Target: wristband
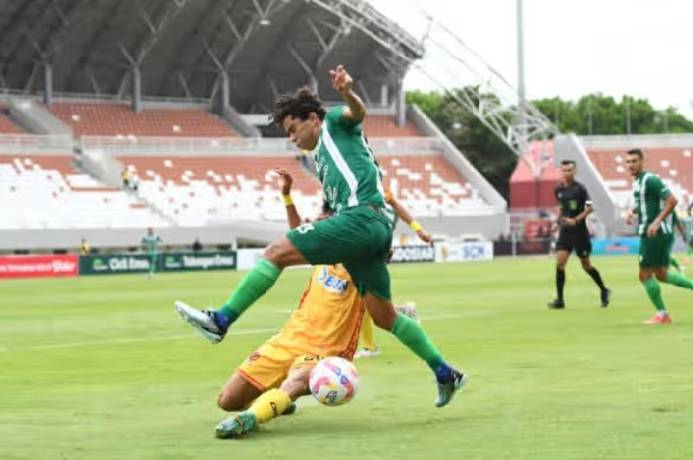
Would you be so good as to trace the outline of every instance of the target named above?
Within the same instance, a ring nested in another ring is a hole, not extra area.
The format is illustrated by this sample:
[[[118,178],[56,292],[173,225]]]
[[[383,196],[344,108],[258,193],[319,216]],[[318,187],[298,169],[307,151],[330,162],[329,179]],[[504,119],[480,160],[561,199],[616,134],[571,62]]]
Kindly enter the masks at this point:
[[[415,220],[410,223],[410,228],[416,232],[423,230],[423,226],[418,222]]]
[[[291,195],[283,195],[283,200],[286,207],[294,205]]]

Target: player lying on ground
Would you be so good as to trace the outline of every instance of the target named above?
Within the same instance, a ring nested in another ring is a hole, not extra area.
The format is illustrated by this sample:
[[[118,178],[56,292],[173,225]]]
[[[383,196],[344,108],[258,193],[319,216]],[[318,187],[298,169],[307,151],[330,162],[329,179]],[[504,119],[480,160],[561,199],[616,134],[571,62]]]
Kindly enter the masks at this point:
[[[637,218],[637,233],[640,237],[639,262],[639,279],[658,312],[644,323],[649,324],[671,324],[671,318],[662,299],[660,286],[657,281],[693,290],[693,281],[678,273],[668,270],[670,264],[669,260],[674,240],[671,214],[677,203],[676,199],[658,176],[652,173],[644,171],[644,153],[639,149],[632,149],[627,152],[626,162],[630,173],[635,179],[633,184],[634,204],[634,214]],[[633,218],[627,221],[632,224]]]
[[[559,235],[556,245],[556,287],[557,295],[556,299],[549,303],[548,307],[554,309],[561,309],[565,308],[563,292],[565,283],[565,267],[573,249],[580,259],[583,269],[593,280],[600,290],[601,307],[607,307],[610,300],[610,291],[604,284],[600,274],[590,262],[591,242],[586,223],[586,219],[593,210],[591,201],[587,191],[583,185],[575,180],[576,167],[575,162],[567,160],[561,163],[561,172],[563,181],[555,187],[555,196],[559,203],[558,218],[553,230],[560,228]]]
[[[238,437],[285,412],[297,398],[310,394],[309,385],[310,372],[322,357],[338,356],[351,360],[356,349],[364,308],[357,290],[348,273],[341,264],[315,266],[298,307],[278,333],[253,352],[234,373],[218,397],[218,406],[225,411],[243,411],[220,422],[216,428],[216,436],[220,438]],[[291,177],[286,171],[280,170],[282,189],[290,228],[297,228],[302,221],[290,197]],[[324,208],[320,218],[329,217],[329,209]]]
[[[353,79],[341,65],[330,72],[333,87],[340,93],[346,104],[326,111],[320,99],[305,88],[292,95],[280,97],[275,104],[271,120],[283,127],[292,143],[300,150],[313,151],[323,192],[334,215],[320,222],[302,225],[292,230],[283,238],[267,247],[256,267],[248,273],[228,299],[218,310],[202,311],[177,305],[180,315],[213,343],[221,341],[232,324],[275,283],[285,267],[305,264],[318,265],[343,263],[360,292],[376,325],[392,333],[415,354],[425,361],[434,373],[438,386],[437,408],[446,405],[463,384],[464,374],[448,365],[420,325],[404,315],[397,313],[391,301],[389,272],[386,265],[392,239],[392,229],[385,214],[383,190],[378,169],[363,137],[362,124],[366,111],[365,105],[352,89]]]

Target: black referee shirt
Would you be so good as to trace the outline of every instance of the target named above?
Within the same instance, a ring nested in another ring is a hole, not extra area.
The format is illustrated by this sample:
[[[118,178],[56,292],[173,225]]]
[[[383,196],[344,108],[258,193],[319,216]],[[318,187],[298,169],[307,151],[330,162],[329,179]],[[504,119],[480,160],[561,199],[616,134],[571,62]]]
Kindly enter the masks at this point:
[[[555,187],[555,195],[560,207],[560,218],[575,218],[584,211],[587,205],[591,206],[592,204],[587,191],[583,185],[576,181],[571,184],[567,185],[562,182]],[[578,232],[579,231],[587,231],[586,221],[582,220],[575,227],[567,227],[560,223],[562,231]]]

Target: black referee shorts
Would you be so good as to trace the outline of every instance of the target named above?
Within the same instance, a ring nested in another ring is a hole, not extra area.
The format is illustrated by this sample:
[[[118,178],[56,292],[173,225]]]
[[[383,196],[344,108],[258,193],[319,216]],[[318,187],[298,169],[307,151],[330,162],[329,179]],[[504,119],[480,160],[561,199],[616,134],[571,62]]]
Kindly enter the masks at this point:
[[[586,231],[571,232],[567,231],[561,231],[556,245],[556,251],[566,251],[571,252],[574,250],[577,256],[581,258],[588,257],[591,253],[592,249],[591,240],[588,232]]]

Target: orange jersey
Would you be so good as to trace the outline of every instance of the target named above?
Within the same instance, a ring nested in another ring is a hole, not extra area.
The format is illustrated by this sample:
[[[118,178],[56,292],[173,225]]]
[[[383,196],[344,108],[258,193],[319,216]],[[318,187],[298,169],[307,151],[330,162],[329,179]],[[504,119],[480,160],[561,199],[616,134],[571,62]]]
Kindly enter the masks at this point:
[[[359,334],[364,311],[358,291],[346,269],[339,264],[315,266],[308,284],[302,296],[298,309],[294,311],[288,321],[280,331],[267,342],[277,346],[301,350],[302,352],[322,357],[333,356],[340,356],[348,359],[352,358],[358,344]]]

